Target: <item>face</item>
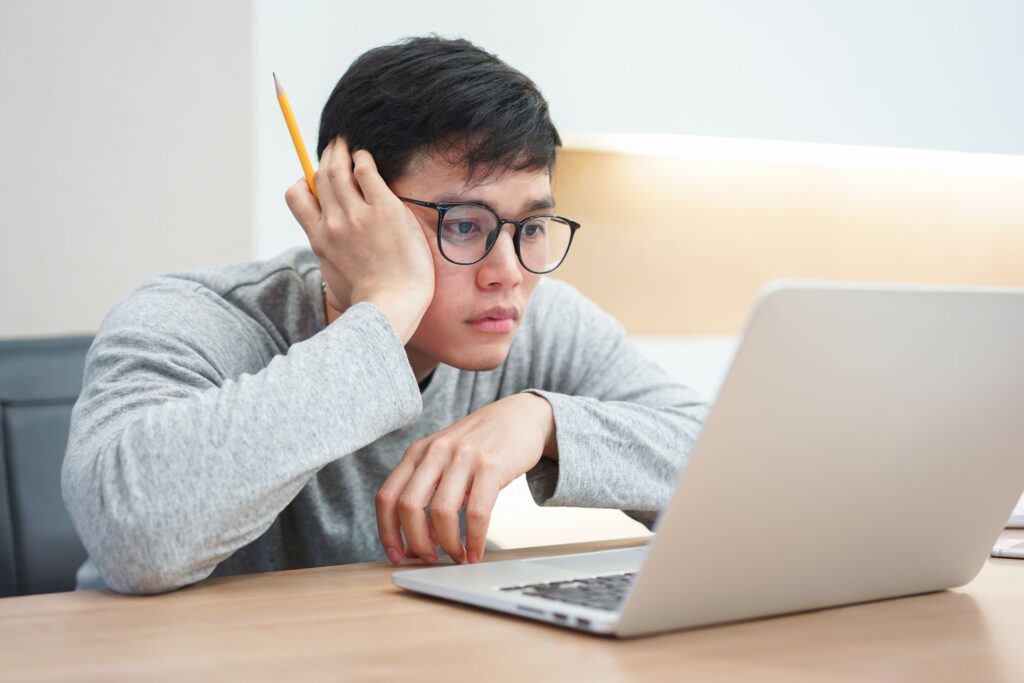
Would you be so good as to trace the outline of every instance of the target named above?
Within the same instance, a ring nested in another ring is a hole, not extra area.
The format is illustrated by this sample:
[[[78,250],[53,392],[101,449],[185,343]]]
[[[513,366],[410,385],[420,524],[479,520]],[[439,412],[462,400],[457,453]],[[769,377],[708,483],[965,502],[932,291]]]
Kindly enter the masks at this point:
[[[437,244],[437,210],[406,204],[419,220],[433,255],[435,274],[434,296],[417,330],[406,347],[414,371],[430,370],[439,362],[465,370],[490,370],[503,362],[522,321],[529,298],[540,277],[524,269],[517,259],[513,241],[514,225],[505,224],[497,241],[484,259],[472,265],[456,265],[442,257]],[[450,163],[436,156],[421,155],[410,164],[409,171],[390,184],[396,195],[436,203],[469,202],[490,207],[499,217],[521,219],[553,208],[548,170],[514,171],[483,183],[471,181],[465,166]]]

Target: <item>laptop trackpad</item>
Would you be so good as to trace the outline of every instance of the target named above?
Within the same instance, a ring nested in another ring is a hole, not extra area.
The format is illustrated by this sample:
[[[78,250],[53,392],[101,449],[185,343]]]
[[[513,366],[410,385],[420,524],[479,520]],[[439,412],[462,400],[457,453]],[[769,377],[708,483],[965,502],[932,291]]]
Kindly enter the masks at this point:
[[[561,568],[577,572],[582,576],[632,571],[638,571],[648,551],[647,547],[625,549],[579,554],[529,560],[528,563]]]

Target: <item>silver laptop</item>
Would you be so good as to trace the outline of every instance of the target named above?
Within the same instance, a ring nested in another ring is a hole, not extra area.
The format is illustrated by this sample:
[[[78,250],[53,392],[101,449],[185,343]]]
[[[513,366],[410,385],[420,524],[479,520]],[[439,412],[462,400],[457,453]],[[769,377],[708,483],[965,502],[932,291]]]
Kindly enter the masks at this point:
[[[394,573],[394,583],[405,589],[587,631],[624,637],[936,591],[965,584],[978,573],[1024,487],[1024,290],[794,282],[770,285],[759,297],[726,380],[652,542],[646,547],[536,559],[437,567]]]

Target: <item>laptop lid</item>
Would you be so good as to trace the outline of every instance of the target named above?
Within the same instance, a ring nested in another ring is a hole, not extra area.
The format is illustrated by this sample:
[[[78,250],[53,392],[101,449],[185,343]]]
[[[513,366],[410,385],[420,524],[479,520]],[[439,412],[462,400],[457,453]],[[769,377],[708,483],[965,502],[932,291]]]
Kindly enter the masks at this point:
[[[763,293],[747,325],[744,338],[700,440],[682,474],[677,492],[661,519],[659,532],[623,609],[616,633],[625,636],[933,591],[965,584],[979,571],[1024,484],[1024,290],[781,282]]]

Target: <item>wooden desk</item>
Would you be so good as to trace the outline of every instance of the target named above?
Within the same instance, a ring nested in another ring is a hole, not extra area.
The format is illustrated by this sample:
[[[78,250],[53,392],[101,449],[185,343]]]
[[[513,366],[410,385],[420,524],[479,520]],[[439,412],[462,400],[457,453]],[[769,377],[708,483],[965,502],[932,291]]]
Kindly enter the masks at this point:
[[[619,642],[409,594],[392,587],[388,565],[364,564],[213,579],[174,593],[153,597],[131,597],[93,591],[0,599],[0,680],[40,680],[438,680],[644,680],[861,681],[1024,681],[1024,560],[990,559],[978,577],[965,588],[936,594]],[[633,544],[607,542],[492,553],[488,559],[534,556]],[[1024,538],[1024,532],[1006,532],[1005,537]]]

